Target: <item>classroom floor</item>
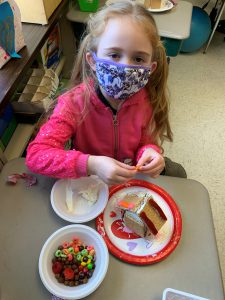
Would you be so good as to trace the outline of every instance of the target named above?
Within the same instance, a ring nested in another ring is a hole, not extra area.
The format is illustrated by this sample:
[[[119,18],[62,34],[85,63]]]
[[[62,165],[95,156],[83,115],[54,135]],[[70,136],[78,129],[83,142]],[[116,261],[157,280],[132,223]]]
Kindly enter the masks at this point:
[[[164,147],[165,151],[165,155],[178,162],[182,163],[185,168],[190,179],[194,179],[200,182],[206,187],[209,192],[219,253],[224,284],[225,285],[225,198],[225,108],[225,49],[224,34],[216,32],[206,55],[200,51],[189,54],[179,54],[176,58],[171,58],[169,80],[169,87],[171,95],[171,104],[170,119],[174,136],[173,144],[165,143]]]

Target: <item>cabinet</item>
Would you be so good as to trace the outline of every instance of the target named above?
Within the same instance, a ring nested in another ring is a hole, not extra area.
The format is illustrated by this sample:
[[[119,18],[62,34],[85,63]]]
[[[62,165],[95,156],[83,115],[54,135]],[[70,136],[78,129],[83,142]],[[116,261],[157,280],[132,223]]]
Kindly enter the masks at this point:
[[[63,19],[68,9],[68,0],[63,0],[50,18],[48,25],[42,25],[23,23],[22,27],[26,45],[19,53],[23,57],[20,59],[11,59],[0,71],[0,116],[1,116],[19,84],[32,64],[40,50],[44,44],[49,34],[57,22]],[[3,154],[1,150],[1,157],[4,157],[3,161],[17,157],[21,155],[33,131],[34,125],[30,124],[19,124]],[[62,27],[61,32],[63,45],[69,45],[69,47],[64,49],[63,50],[65,56],[71,56],[67,63],[65,63],[65,69],[68,69],[68,65],[71,65],[72,55],[75,55],[75,42],[73,43],[69,34],[73,34],[71,28],[71,33],[69,31],[65,24],[65,21],[62,21]],[[21,149],[16,150],[15,147],[16,143]],[[65,42],[65,39],[70,40],[69,44]]]

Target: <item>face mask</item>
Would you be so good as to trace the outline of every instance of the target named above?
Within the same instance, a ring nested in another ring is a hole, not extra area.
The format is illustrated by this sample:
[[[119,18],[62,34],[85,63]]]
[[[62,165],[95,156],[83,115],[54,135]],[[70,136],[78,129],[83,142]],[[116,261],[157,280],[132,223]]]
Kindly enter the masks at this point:
[[[133,95],[143,88],[147,83],[149,79],[151,72],[151,67],[137,66],[122,64],[98,58],[93,52],[93,57],[96,63],[96,74],[99,84],[107,94],[111,97],[115,99],[123,100]]]

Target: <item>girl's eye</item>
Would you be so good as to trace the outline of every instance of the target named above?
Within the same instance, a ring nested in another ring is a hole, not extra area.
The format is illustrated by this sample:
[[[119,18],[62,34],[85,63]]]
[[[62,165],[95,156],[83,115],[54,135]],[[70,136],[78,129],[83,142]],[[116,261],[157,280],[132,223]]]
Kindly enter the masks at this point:
[[[119,60],[120,59],[120,55],[116,53],[112,53],[114,54],[109,54],[109,57],[113,60]]]
[[[140,57],[135,57],[134,60],[134,62],[139,64],[144,62],[144,59]]]

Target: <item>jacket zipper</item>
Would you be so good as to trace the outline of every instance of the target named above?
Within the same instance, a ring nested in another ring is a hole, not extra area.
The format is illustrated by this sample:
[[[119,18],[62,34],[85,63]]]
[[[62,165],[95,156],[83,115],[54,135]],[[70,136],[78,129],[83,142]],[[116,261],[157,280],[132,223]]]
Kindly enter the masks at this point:
[[[114,133],[114,158],[118,160],[118,125],[117,114],[115,115],[113,115],[113,119]]]

